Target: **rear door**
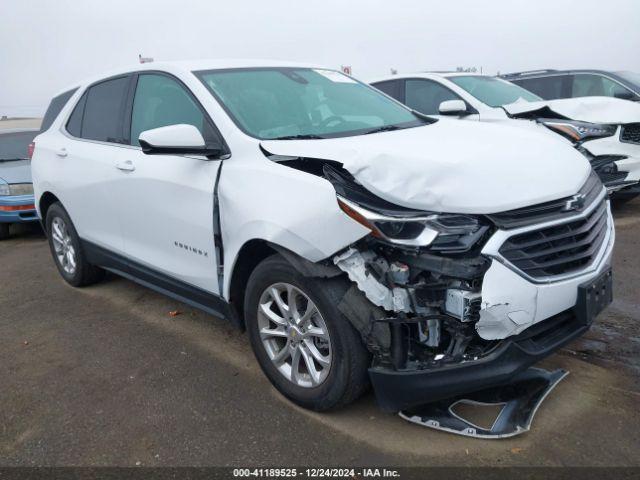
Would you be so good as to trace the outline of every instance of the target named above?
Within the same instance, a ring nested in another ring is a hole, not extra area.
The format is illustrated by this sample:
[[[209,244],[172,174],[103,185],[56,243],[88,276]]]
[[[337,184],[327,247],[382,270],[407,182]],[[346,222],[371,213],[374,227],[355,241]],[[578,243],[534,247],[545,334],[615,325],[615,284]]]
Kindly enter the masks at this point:
[[[213,293],[219,294],[213,227],[214,223],[214,186],[221,161],[186,155],[145,155],[139,147],[138,136],[145,130],[176,124],[188,124],[196,126],[207,140],[217,139],[223,144],[215,127],[195,97],[178,79],[159,71],[136,74],[135,85],[127,110],[127,137],[131,148],[127,150],[128,171],[121,171],[118,191],[126,254],[131,261],[132,272],[140,276],[148,268],[157,273]]]
[[[53,183],[80,236],[84,240],[117,253],[124,253],[121,227],[119,221],[119,204],[115,194],[120,176],[118,166],[120,159],[130,148],[125,143],[122,129],[124,109],[131,78],[128,74],[100,81],[90,86],[80,98],[63,128],[63,135],[57,135],[49,171],[54,178]]]

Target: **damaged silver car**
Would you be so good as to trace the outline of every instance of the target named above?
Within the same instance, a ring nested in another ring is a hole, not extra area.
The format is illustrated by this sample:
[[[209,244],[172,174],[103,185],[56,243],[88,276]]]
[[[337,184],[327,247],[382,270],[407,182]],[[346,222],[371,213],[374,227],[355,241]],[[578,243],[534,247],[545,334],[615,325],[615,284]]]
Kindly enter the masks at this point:
[[[296,64],[226,60],[139,65],[76,86],[61,95],[59,112],[50,127],[36,138],[33,166],[36,203],[48,233],[53,259],[66,282],[79,287],[99,281],[105,268],[247,328],[258,363],[274,386],[288,398],[309,409],[326,410],[352,402],[372,384],[381,408],[396,411],[510,382],[528,367],[586,331],[599,312],[611,301],[611,254],[615,235],[606,191],[584,156],[559,137],[507,126],[434,119],[411,110],[374,89],[334,70]]]

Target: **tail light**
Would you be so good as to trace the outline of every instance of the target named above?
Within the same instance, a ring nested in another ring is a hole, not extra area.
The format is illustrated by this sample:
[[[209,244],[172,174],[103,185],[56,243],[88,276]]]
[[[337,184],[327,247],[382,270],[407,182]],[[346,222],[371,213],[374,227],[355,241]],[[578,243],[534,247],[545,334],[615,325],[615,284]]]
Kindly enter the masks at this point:
[[[35,148],[35,142],[31,142],[28,144],[27,151],[27,156],[31,161]]]

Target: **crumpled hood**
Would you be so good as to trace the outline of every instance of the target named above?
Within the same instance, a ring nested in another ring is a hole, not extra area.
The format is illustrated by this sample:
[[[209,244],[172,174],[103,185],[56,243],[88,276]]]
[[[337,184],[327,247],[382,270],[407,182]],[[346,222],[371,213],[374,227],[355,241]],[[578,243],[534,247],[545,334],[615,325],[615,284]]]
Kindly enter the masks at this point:
[[[30,161],[26,160],[21,160],[19,161],[10,161],[0,162],[0,179],[9,184],[18,183],[32,183]]]
[[[264,141],[260,144],[267,152],[276,155],[322,159],[340,162],[365,188],[387,201],[410,208],[437,212],[490,214],[561,198],[576,193],[589,176],[590,166],[586,158],[561,138],[530,130],[503,125],[442,119],[430,125],[389,132],[332,139]]]
[[[524,113],[533,112],[547,108],[563,117],[574,120],[594,123],[613,124],[623,124],[640,122],[640,103],[609,97],[583,97],[533,102],[517,102],[503,107],[508,113],[514,116]]]

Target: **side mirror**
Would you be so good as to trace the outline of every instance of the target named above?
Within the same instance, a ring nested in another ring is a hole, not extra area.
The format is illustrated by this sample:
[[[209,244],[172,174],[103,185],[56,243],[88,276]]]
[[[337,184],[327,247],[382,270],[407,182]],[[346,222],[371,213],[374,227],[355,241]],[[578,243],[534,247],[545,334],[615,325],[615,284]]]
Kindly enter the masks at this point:
[[[211,157],[219,156],[223,150],[220,145],[206,145],[203,136],[195,126],[186,124],[176,124],[144,131],[139,136],[139,143],[144,153],[149,155],[170,154],[176,155],[185,154],[191,154],[200,155]]]
[[[468,115],[467,107],[466,103],[462,100],[449,100],[447,101],[443,101],[439,106],[439,113],[442,115],[457,116]]]

